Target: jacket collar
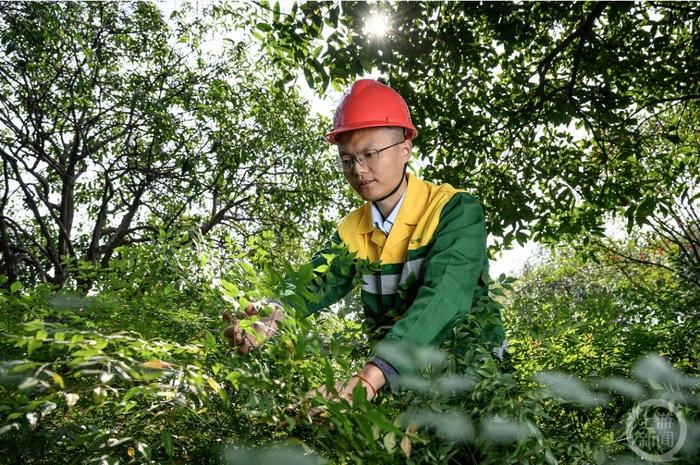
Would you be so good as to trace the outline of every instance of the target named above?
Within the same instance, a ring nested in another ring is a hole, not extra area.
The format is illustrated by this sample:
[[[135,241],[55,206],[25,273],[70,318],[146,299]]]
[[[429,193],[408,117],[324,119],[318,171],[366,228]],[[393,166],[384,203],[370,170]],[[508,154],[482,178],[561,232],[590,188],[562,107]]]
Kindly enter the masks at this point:
[[[406,196],[397,216],[394,227],[401,223],[409,225],[416,225],[419,221],[429,200],[429,188],[428,184],[412,175],[411,173],[407,173],[408,181]],[[372,221],[371,202],[367,202],[361,207],[361,218],[355,230],[355,234],[367,234],[372,232],[375,228]]]

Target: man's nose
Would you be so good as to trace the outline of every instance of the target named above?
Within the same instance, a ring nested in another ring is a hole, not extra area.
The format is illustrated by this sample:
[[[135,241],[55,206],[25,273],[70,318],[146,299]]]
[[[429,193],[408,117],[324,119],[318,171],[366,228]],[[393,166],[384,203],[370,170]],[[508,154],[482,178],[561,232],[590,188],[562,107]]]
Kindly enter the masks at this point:
[[[367,165],[365,161],[362,165],[357,159],[353,164],[352,170],[352,174],[356,176],[359,176],[367,172]]]

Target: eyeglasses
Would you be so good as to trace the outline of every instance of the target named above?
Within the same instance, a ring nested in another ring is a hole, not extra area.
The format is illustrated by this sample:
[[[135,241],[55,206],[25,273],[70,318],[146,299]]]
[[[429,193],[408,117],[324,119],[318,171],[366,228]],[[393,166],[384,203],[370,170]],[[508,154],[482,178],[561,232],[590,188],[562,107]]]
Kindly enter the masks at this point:
[[[379,157],[379,153],[402,143],[407,139],[402,139],[402,140],[380,149],[371,149],[359,154],[343,154],[337,161],[336,167],[339,171],[346,172],[351,172],[356,162],[361,166],[365,166],[374,163]]]

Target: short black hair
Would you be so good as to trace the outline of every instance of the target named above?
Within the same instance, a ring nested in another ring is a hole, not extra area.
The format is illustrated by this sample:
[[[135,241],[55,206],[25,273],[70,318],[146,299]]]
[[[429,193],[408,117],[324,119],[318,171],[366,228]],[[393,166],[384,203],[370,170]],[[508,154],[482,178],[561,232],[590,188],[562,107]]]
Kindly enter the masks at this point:
[[[389,130],[394,133],[395,133],[397,137],[401,137],[404,141],[406,138],[407,129],[399,126],[381,126],[377,128],[383,128]],[[347,134],[348,134],[352,131],[348,131],[337,135],[335,139],[337,143],[342,143]]]

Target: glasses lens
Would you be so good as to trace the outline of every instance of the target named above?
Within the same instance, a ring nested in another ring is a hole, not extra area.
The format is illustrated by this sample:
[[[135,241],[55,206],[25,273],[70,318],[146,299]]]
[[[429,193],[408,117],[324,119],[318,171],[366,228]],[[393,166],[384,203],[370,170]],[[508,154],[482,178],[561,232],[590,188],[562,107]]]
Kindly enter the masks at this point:
[[[338,171],[345,172],[351,171],[353,166],[353,159],[349,158],[339,158],[336,162],[336,168]]]
[[[379,158],[379,155],[380,151],[376,149],[372,150],[368,150],[364,155],[362,158],[363,158],[363,162],[371,163],[375,161]]]

